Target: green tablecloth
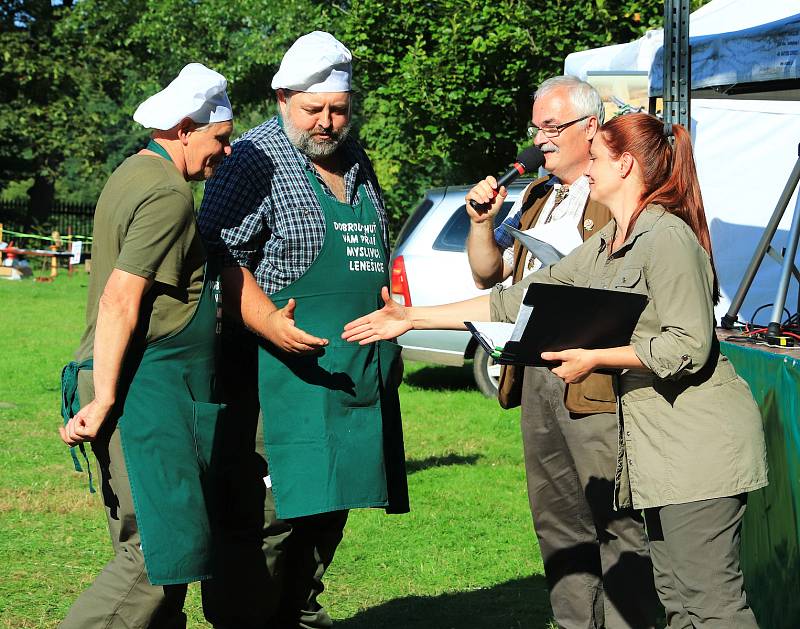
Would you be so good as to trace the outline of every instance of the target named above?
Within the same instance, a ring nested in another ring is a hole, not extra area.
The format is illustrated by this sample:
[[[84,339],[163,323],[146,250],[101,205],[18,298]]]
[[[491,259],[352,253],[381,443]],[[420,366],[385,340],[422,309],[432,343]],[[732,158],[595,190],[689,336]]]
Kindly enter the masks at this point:
[[[800,351],[789,355],[782,355],[751,347],[722,342],[722,351],[733,363],[739,375],[748,382],[763,417],[769,465],[769,486],[750,494],[742,535],[742,565],[751,604],[762,629],[795,629],[800,626]]]

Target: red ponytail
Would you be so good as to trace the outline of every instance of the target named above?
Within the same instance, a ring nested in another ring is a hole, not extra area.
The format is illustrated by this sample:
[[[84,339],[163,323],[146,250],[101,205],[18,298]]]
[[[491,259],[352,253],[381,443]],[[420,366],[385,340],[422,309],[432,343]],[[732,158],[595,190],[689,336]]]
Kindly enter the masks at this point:
[[[713,260],[711,241],[693,155],[690,135],[683,126],[673,123],[674,147],[664,133],[665,125],[661,120],[644,113],[622,115],[611,120],[601,127],[600,132],[609,149],[612,158],[616,159],[625,152],[630,153],[641,167],[644,188],[640,206],[634,214],[628,227],[629,233],[638,217],[649,204],[662,204],[669,212],[681,218],[692,230],[700,244]],[[720,295],[717,277],[714,269],[713,302],[718,303]]]

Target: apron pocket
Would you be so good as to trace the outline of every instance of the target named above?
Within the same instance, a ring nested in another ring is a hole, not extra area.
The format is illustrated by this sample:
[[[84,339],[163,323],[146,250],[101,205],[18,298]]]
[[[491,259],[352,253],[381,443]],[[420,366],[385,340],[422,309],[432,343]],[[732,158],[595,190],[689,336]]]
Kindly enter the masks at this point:
[[[205,471],[211,463],[213,454],[217,425],[220,418],[224,412],[227,405],[193,401],[193,434],[197,459],[201,469]]]
[[[376,347],[372,345],[361,346],[354,344],[330,346],[325,351],[325,356],[319,361],[329,373],[328,400],[329,411],[336,412],[338,408],[371,407],[379,404],[379,375],[377,361],[375,357]]]

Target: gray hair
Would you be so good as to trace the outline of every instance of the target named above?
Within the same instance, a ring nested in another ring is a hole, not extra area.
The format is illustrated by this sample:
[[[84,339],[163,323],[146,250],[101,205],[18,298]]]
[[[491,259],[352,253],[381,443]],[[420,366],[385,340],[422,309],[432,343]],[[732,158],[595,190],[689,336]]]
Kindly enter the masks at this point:
[[[599,126],[604,123],[605,110],[600,95],[592,85],[574,76],[568,75],[550,77],[539,85],[533,96],[534,101],[558,88],[568,88],[570,99],[577,116],[597,116]],[[588,121],[581,122],[584,127]]]
[[[206,131],[210,129],[215,125],[219,123],[216,122],[211,122],[207,123],[194,123],[197,125],[194,129],[194,131],[198,131],[202,132]]]
[[[230,121],[223,121],[203,123],[199,123],[193,120],[188,116],[182,118],[179,123],[175,125],[177,127],[187,118],[192,122],[193,126],[192,131],[206,131],[218,124]],[[151,137],[156,137],[157,133],[162,130],[153,129],[150,134]]]

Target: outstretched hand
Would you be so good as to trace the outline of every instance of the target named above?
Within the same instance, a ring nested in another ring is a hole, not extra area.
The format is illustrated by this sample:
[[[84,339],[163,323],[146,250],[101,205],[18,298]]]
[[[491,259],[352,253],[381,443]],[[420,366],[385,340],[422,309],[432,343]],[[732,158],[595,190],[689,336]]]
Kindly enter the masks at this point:
[[[551,369],[552,373],[559,377],[567,384],[574,384],[579,383],[586,379],[598,366],[594,358],[595,354],[593,350],[577,349],[571,349],[555,352],[543,352],[540,357],[547,361],[560,361],[560,365]]]
[[[405,307],[392,300],[387,287],[382,287],[381,296],[384,302],[384,307],[357,319],[345,325],[344,330],[341,336],[345,341],[356,342],[363,345],[381,340],[387,340],[396,338],[409,330],[413,327]]]
[[[294,316],[296,305],[295,299],[291,298],[284,307],[273,311],[267,316],[267,330],[264,336],[274,345],[287,353],[303,354],[312,353],[317,351],[328,344],[328,340],[323,338],[315,337],[296,327]]]

